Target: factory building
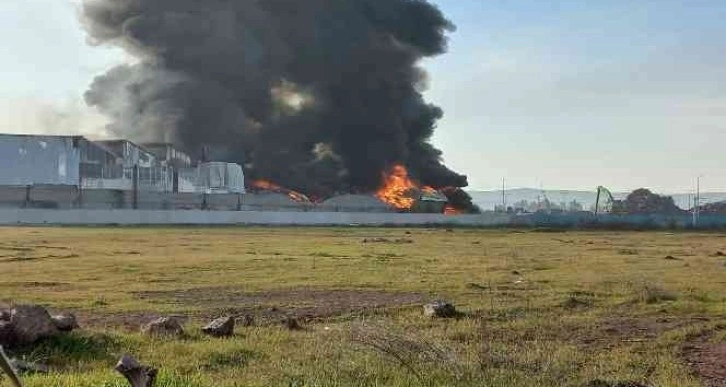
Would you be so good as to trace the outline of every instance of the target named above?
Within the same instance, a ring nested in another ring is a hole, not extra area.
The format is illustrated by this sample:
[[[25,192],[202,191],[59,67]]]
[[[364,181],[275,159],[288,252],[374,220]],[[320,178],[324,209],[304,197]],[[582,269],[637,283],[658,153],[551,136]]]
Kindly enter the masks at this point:
[[[104,190],[207,193],[245,193],[244,176],[241,166],[229,163],[207,162],[194,166],[189,155],[176,149],[170,144],[153,144],[139,145],[127,140],[91,141],[79,136],[57,136],[0,134],[0,186],[38,186],[42,185],[73,186],[88,190]]]
[[[128,140],[111,140],[109,141],[95,141],[96,144],[103,147],[112,154],[115,155],[120,164],[127,168],[131,168],[135,166],[142,168],[151,168],[157,166],[156,157],[150,152],[138,145]]]
[[[237,164],[220,162],[208,162],[199,164],[197,167],[180,169],[177,176],[178,186],[178,192],[197,193],[205,193],[209,194],[218,193],[245,193],[244,174],[241,166]]]
[[[9,186],[44,185],[78,185],[80,180],[81,143],[85,140],[81,137],[63,136],[41,136],[0,134],[0,185]]]
[[[172,144],[166,143],[144,143],[140,145],[148,151],[152,153],[160,164],[174,167],[175,169],[188,168],[192,166],[192,160],[189,155],[175,148]]]

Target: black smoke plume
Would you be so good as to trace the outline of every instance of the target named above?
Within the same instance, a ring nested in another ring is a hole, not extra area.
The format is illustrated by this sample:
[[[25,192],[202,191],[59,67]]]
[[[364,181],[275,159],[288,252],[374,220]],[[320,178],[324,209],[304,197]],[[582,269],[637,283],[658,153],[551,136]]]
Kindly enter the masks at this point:
[[[95,79],[86,95],[86,101],[111,118],[111,132],[136,141],[168,141],[198,157],[203,146],[210,148],[212,158],[243,164],[250,178],[265,178],[303,192],[323,197],[341,191],[373,191],[381,184],[381,171],[395,163],[404,163],[422,184],[440,187],[466,187],[467,179],[442,165],[441,152],[429,143],[437,122],[442,116],[441,109],[424,101],[422,91],[426,85],[426,74],[418,64],[421,59],[445,53],[447,45],[446,33],[455,28],[436,7],[424,0],[83,0],[82,18],[92,44],[119,45],[136,59],[136,64],[122,65]]]

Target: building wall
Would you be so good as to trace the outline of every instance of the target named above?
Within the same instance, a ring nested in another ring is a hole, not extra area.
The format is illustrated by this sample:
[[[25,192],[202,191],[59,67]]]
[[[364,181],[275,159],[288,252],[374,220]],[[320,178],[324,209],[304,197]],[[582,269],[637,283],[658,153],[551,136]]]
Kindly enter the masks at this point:
[[[216,162],[204,163],[194,168],[183,168],[178,170],[179,184],[179,192],[196,193],[232,193],[241,194],[245,193],[244,174],[241,166],[237,164]]]
[[[9,186],[42,185],[79,185],[80,150],[79,145],[80,138],[52,136],[28,136],[0,134],[0,185]]]
[[[132,142],[125,140],[113,140],[109,141],[98,141],[98,143],[104,146],[121,158],[124,167],[133,167],[135,164],[141,167],[148,168],[156,166],[156,158],[152,153],[148,152]]]

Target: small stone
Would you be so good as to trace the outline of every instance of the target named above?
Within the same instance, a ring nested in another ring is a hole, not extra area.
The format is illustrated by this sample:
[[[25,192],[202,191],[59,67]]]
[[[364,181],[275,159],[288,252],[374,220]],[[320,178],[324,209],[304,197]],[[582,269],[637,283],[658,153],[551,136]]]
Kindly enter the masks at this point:
[[[10,364],[19,374],[30,373],[34,373],[46,374],[50,371],[47,365],[45,365],[36,363],[28,362],[16,359],[10,359]]]
[[[206,334],[215,337],[229,337],[234,335],[235,319],[232,317],[223,317],[215,320],[210,323],[201,330]]]
[[[52,319],[45,308],[35,305],[19,305],[12,309],[10,322],[13,324],[14,337],[18,344],[31,344],[43,339],[57,335],[59,332]]]
[[[52,317],[53,322],[59,331],[65,332],[69,332],[79,327],[76,317],[70,313],[59,315]]]
[[[456,316],[457,312],[453,304],[443,301],[435,301],[435,302],[424,305],[424,315],[428,317],[449,318]]]
[[[173,318],[166,317],[162,317],[151,322],[142,327],[142,333],[152,336],[181,336],[184,332],[183,328],[181,324],[177,319]]]

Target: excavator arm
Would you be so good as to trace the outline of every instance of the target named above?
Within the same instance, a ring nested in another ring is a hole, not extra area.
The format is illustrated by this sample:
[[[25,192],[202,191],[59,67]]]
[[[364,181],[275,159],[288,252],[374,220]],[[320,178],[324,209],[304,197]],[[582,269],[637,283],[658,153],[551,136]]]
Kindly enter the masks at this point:
[[[600,203],[605,202],[610,209],[614,201],[614,198],[611,192],[606,188],[600,185],[597,189],[597,195],[595,207],[595,215],[599,214],[600,207]]]

